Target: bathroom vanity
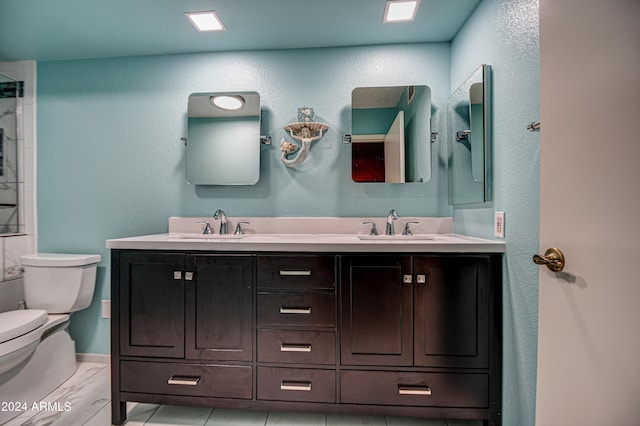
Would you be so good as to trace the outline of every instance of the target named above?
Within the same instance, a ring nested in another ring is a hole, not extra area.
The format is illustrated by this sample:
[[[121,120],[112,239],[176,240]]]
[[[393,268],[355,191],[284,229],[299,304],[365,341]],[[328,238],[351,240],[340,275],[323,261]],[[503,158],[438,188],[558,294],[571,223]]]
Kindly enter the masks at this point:
[[[216,407],[450,418],[482,419],[487,426],[501,424],[501,261],[504,243],[446,234],[370,238],[353,234],[249,234],[242,237],[173,233],[157,235],[111,240],[112,320],[112,420],[115,425],[126,421],[125,401]]]

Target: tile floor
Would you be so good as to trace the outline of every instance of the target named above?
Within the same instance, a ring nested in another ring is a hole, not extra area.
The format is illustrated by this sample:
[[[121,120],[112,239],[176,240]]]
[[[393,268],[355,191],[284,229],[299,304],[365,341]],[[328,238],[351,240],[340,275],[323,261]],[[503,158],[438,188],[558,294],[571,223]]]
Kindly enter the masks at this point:
[[[129,403],[127,407],[128,415],[126,426],[273,426],[351,426],[360,425],[383,426],[479,426],[482,422],[470,421],[374,416],[357,416],[311,413],[297,413],[201,408],[184,407],[137,403]],[[39,403],[41,410],[32,408],[6,423],[5,426],[110,426],[110,416],[109,368],[108,364],[81,362],[75,375]]]

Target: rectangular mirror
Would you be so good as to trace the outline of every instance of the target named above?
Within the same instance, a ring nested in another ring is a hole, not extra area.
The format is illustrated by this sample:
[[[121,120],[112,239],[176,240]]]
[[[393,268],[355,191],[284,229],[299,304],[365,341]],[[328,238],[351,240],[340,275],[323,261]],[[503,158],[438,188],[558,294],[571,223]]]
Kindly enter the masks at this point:
[[[189,96],[188,105],[188,131],[186,153],[186,178],[189,183],[200,185],[252,185],[258,182],[260,169],[260,95],[256,92],[242,92],[238,93],[195,93]]]
[[[389,87],[359,87],[352,91],[352,179],[356,182],[378,182],[395,183],[428,182],[431,177],[431,92],[429,86],[393,86]]]
[[[490,66],[482,65],[449,97],[447,111],[448,133],[448,160],[449,204],[454,205],[481,203],[491,200],[491,136],[490,127],[491,99]]]

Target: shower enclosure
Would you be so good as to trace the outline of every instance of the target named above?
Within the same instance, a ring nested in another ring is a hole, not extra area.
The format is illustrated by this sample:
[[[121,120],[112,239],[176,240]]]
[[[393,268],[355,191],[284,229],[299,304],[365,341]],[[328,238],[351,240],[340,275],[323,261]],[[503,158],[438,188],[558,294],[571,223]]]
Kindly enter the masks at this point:
[[[0,74],[0,234],[11,234],[23,232],[20,226],[19,198],[18,183],[19,179],[18,170],[18,123],[21,101],[23,94],[23,84],[8,77]]]

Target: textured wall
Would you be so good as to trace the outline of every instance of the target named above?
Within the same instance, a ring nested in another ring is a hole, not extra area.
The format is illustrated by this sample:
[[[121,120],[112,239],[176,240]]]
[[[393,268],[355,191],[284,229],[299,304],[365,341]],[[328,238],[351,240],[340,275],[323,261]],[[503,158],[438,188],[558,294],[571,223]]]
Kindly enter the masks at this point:
[[[41,251],[83,252],[103,254],[94,304],[87,310],[73,315],[72,330],[80,353],[109,353],[109,321],[100,319],[99,299],[109,299],[108,266],[109,254],[105,247],[105,239],[166,232],[168,216],[205,216],[222,207],[230,216],[383,216],[393,207],[403,216],[451,216],[446,197],[445,145],[442,137],[434,146],[433,177],[428,183],[401,186],[386,184],[356,184],[351,181],[351,146],[342,143],[342,133],[351,133],[350,116],[351,91],[358,86],[425,84],[431,87],[435,130],[444,129],[446,102],[449,91],[449,43],[377,47],[246,52],[44,62],[38,68],[38,195],[39,244]],[[253,187],[210,187],[187,185],[184,176],[184,147],[179,138],[186,135],[187,98],[191,92],[248,91],[260,92],[263,112],[263,133],[272,135],[274,145],[262,147],[261,180]],[[322,139],[313,143],[309,159],[297,169],[287,169],[280,160],[279,141],[284,135],[283,125],[296,121],[297,107],[313,106],[318,121],[326,122],[331,128]]]
[[[493,122],[494,200],[488,204],[453,209],[455,232],[483,237],[493,238],[494,211],[504,211],[507,249],[504,265],[504,316],[503,320],[504,334],[503,425],[533,425],[535,414],[535,392],[537,348],[538,269],[531,261],[531,256],[538,251],[539,221],[539,133],[526,132],[527,124],[539,119],[540,110],[539,93],[539,53],[538,0],[484,0],[452,42],[451,81],[453,91],[482,63],[491,64],[493,71]]]
[[[40,250],[93,252],[103,254],[94,304],[87,310],[74,315],[72,330],[80,352],[109,353],[109,321],[99,319],[99,299],[109,299],[107,238],[165,232],[168,216],[206,215],[221,207],[230,215],[295,216],[382,216],[393,206],[403,215],[449,216],[445,169],[446,97],[483,62],[492,65],[494,85],[494,201],[485,205],[453,209],[456,232],[492,238],[494,210],[505,211],[507,251],[504,267],[504,425],[530,425],[534,420],[537,323],[537,270],[529,259],[538,248],[539,134],[526,132],[527,123],[539,119],[538,0],[484,0],[452,43],[379,47],[248,52],[68,61],[39,63],[38,72],[38,213]],[[342,133],[350,133],[350,92],[359,85],[428,84],[432,90],[433,130],[441,133],[433,147],[433,177],[429,183],[399,187],[385,184],[355,184],[351,181],[350,146],[341,144]],[[191,92],[257,90],[263,103],[263,131],[274,138],[274,146],[262,146],[261,181],[253,187],[196,187],[185,184],[182,137],[186,134],[186,101]],[[280,162],[279,141],[284,134],[282,126],[294,120],[298,106],[313,106],[317,117],[332,129],[312,147],[310,159],[297,170],[286,169]]]

